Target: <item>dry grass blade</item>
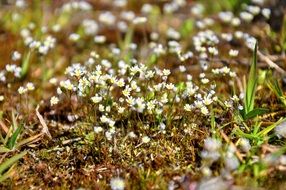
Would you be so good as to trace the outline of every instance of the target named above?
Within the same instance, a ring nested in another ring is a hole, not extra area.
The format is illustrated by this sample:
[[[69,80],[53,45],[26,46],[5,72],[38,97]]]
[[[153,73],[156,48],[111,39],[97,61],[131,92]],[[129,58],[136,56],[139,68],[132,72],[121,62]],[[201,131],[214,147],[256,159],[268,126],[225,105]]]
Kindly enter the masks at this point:
[[[0,120],[0,126],[5,133],[7,134],[9,130],[7,126],[3,123],[4,122]]]
[[[42,132],[47,135],[49,139],[52,139],[52,137],[50,133],[47,125],[45,121],[44,120],[44,119],[40,113],[39,114],[38,108],[39,110],[39,104],[36,109],[36,114],[43,128],[42,127]]]
[[[40,140],[40,139],[43,135],[45,133],[42,133],[35,135],[28,138],[24,140],[23,140],[17,144],[17,148],[18,147],[28,144],[34,143]]]
[[[286,71],[284,70],[275,63],[269,58],[263,54],[259,51],[257,53],[261,60],[265,61],[270,67],[275,69],[276,70],[278,71],[276,72],[282,73],[280,74],[286,75]]]

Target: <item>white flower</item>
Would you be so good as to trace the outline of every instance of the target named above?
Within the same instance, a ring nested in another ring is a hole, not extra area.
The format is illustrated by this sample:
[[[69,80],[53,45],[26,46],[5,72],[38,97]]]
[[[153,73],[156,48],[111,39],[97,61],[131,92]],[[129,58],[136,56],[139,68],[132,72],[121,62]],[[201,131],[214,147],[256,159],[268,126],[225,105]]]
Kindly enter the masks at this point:
[[[231,57],[235,57],[238,56],[239,51],[238,50],[234,50],[232,48],[229,52],[229,54]]]
[[[147,14],[151,12],[153,7],[151,4],[146,3],[144,4],[143,5],[141,9],[141,12]]]
[[[17,61],[17,60],[21,59],[21,55],[18,51],[14,51],[12,55],[12,59],[13,61]]]
[[[154,100],[147,102],[147,110],[152,111],[155,107],[156,101]]]
[[[205,8],[202,4],[197,3],[195,4],[194,5],[191,9],[191,13],[195,15],[195,16],[199,16],[203,13]]]
[[[133,106],[135,103],[135,99],[132,97],[127,97],[126,102],[131,106]]]
[[[94,132],[97,133],[99,133],[103,131],[103,128],[99,126],[95,126],[94,128]]]
[[[251,146],[249,140],[245,138],[241,138],[240,141],[239,146],[240,144],[241,149],[245,152],[248,152],[251,148]]]
[[[206,106],[211,104],[213,101],[211,97],[212,96],[205,96],[203,100],[203,102]]]
[[[231,21],[231,24],[234,26],[239,26],[241,23],[240,19],[235,17],[235,19],[234,17]]]
[[[110,118],[108,118],[104,115],[103,115],[100,117],[100,121],[103,123],[107,123],[109,119]]]
[[[209,83],[209,79],[205,78],[202,78],[201,81],[204,85],[205,84]]]
[[[72,84],[70,80],[64,80],[66,81],[62,81],[60,82],[60,86],[68,90],[73,90],[74,89],[74,85]]]
[[[62,91],[60,87],[58,87],[57,90],[57,94],[60,95],[62,94]]]
[[[166,126],[165,123],[161,122],[159,125],[159,129],[161,130],[165,130]]]
[[[167,36],[172,39],[177,40],[179,40],[181,37],[180,33],[175,30],[176,29],[170,28],[167,30]]]
[[[137,135],[132,131],[128,133],[128,136],[131,138],[137,138]]]
[[[18,92],[19,94],[23,94],[27,92],[27,88],[25,88],[22,86],[18,88]]]
[[[225,101],[224,103],[227,108],[231,108],[233,106],[233,102],[231,101]]]
[[[262,14],[265,18],[269,19],[270,18],[271,10],[267,8],[263,8],[265,9],[262,9]]]
[[[238,109],[241,110],[243,110],[244,109],[242,105],[238,105]]]
[[[35,87],[33,83],[29,82],[28,84],[27,82],[26,88],[27,86],[27,90],[32,91],[36,88]]]
[[[123,112],[124,114],[125,108],[124,107],[118,107],[118,113],[122,114]]]
[[[131,88],[132,90],[136,90],[138,86],[137,85],[136,81],[132,81],[131,84]]]
[[[265,0],[252,0],[252,4],[253,3],[260,5],[263,5],[265,2]]]
[[[99,15],[99,21],[102,23],[110,26],[114,24],[116,19],[115,17],[111,12],[107,11],[102,13]]]
[[[161,98],[161,102],[165,104],[166,103],[168,102],[168,97],[167,93],[164,93],[162,97]]]
[[[250,13],[254,15],[258,15],[259,14],[261,9],[259,8],[261,7],[255,6],[250,5],[246,7],[246,10],[250,12]]]
[[[100,44],[102,44],[106,42],[106,37],[102,35],[96,35],[94,38],[94,42]]]
[[[22,8],[26,6],[26,4],[25,0],[16,0],[15,4],[16,6],[17,7]]]
[[[137,17],[133,20],[133,24],[137,25],[138,24],[142,24],[147,22],[147,18],[145,17]]]
[[[49,81],[49,83],[53,84],[54,86],[57,82],[57,78],[51,78]]]
[[[174,84],[170,83],[166,85],[166,88],[169,90],[173,90],[175,88]]]
[[[145,137],[142,137],[142,143],[149,143],[151,139],[147,136],[143,136]]]
[[[193,107],[189,104],[185,104],[184,109],[184,110],[188,111],[192,111]]]
[[[172,72],[168,69],[164,69],[163,71],[163,75],[166,76],[170,75],[171,73]]]
[[[219,150],[221,146],[221,142],[216,139],[212,138],[208,137],[210,138],[205,139],[204,144],[204,149],[205,149],[210,152],[214,152],[218,150],[218,148]]]
[[[208,115],[209,113],[209,109],[208,111],[207,107],[203,106],[202,108],[201,106],[201,113],[205,115]]]
[[[209,47],[208,50],[210,54],[214,55],[218,55],[218,51],[217,48],[213,47]]]
[[[59,100],[58,97],[53,96],[50,100],[51,107],[52,106],[58,104]]]
[[[238,157],[232,156],[230,157],[226,157],[225,160],[224,159],[226,169],[230,171],[234,170],[238,168],[240,163],[239,162],[237,158]]]
[[[124,190],[125,186],[124,180],[118,177],[114,178],[112,178],[110,182],[111,189],[114,190]]]
[[[105,133],[105,137],[108,139],[106,140],[110,140],[108,141],[112,140],[112,133],[110,131],[106,131]]]
[[[142,113],[146,106],[144,101],[143,98],[137,98],[136,101],[137,108],[135,109],[139,112]]]
[[[97,103],[101,102],[103,98],[100,96],[99,96],[96,94],[95,96],[91,97],[91,99],[93,103]]]
[[[97,22],[93,20],[89,19],[85,19],[82,24],[84,28],[84,32],[88,35],[93,35],[97,33],[98,31],[98,27],[99,29]]]
[[[123,95],[127,97],[130,95],[131,89],[129,86],[126,86],[126,87],[122,92]]]
[[[80,35],[75,33],[73,33],[69,35],[69,39],[72,41],[78,41],[80,39]]]
[[[282,137],[286,138],[286,121],[283,121],[283,122],[277,125],[275,129],[275,132],[278,137]]]
[[[104,112],[105,111],[105,107],[101,104],[99,106],[99,110],[100,112]]]
[[[2,95],[0,95],[0,101],[1,103],[4,99],[4,96]]]
[[[252,21],[254,17],[251,13],[245,12],[241,12],[240,14],[240,18],[246,21],[247,22],[248,22]]]
[[[233,13],[231,12],[220,12],[218,15],[219,19],[223,22],[227,23],[231,22],[231,21],[233,17]]]

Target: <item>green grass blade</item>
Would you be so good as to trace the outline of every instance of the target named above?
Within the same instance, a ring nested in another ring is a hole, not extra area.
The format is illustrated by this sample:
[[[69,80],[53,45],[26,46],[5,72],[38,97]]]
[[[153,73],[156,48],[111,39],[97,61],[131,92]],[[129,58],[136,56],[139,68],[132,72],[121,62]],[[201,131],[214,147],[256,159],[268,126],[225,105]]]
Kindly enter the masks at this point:
[[[7,179],[7,178],[11,177],[14,173],[15,170],[14,170],[12,166],[9,170],[2,175],[0,175],[0,183],[1,183]]]
[[[12,151],[11,150],[3,146],[0,146],[0,153],[4,153]]]
[[[275,123],[267,127],[258,133],[259,136],[265,136],[276,127],[276,126],[284,121],[285,121],[285,119],[281,119],[279,120]]]
[[[22,67],[21,74],[21,78],[24,78],[27,74],[28,73],[30,60],[31,52],[29,51],[26,55],[22,63],[21,69]]]
[[[15,163],[24,156],[26,155],[27,151],[24,151],[20,153],[15,155],[4,162],[0,165],[0,175],[2,175],[4,171],[8,169],[9,167]]]
[[[15,147],[16,141],[23,127],[22,125],[18,127],[12,135],[11,137],[8,141],[7,145],[9,149],[13,149]]]
[[[257,42],[254,49],[252,62],[249,75],[247,84],[246,89],[245,99],[244,103],[245,111],[245,115],[246,115],[254,109],[254,105],[255,95],[257,84],[258,77],[257,76]]]

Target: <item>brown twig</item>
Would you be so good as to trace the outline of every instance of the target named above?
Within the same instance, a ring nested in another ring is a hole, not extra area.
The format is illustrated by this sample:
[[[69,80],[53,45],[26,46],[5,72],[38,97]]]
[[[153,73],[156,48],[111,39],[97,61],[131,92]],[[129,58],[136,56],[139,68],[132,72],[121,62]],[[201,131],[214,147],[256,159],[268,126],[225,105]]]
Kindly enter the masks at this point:
[[[228,137],[223,131],[220,131],[220,133],[224,140],[228,143],[229,143],[235,147],[237,147],[235,145]],[[235,152],[235,153],[238,158],[241,162],[243,162],[243,158],[241,154],[237,149]]]
[[[261,53],[259,50],[257,53],[260,59],[266,62],[270,67],[275,69],[276,70],[278,71],[276,72],[282,73],[280,74],[286,75],[286,71],[284,70],[275,63],[269,58]]]

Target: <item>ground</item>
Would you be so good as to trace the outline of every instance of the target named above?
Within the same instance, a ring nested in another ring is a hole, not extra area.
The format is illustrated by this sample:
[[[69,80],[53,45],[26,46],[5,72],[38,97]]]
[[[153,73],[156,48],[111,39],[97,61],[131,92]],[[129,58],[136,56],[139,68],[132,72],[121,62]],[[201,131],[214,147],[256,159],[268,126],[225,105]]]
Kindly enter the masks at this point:
[[[285,117],[286,61],[286,26],[284,1],[256,0],[170,0],[166,1],[136,0],[106,0],[66,1],[9,0],[0,2],[0,189],[185,189],[189,190],[252,189],[284,189],[286,176],[286,121]]]

